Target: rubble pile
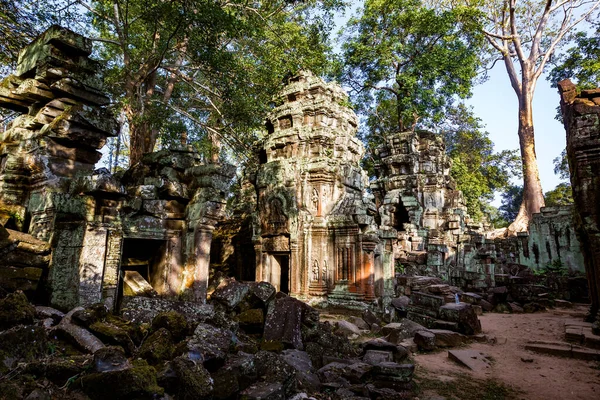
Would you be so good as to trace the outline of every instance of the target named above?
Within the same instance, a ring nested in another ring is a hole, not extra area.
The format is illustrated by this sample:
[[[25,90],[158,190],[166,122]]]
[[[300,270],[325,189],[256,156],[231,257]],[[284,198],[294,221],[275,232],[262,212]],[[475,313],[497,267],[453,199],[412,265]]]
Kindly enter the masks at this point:
[[[144,302],[128,304],[122,316],[114,316],[101,302],[87,307],[77,307],[65,314],[49,307],[32,306],[22,292],[15,292],[0,298],[0,376],[0,392],[8,399],[40,398],[83,399],[300,399],[327,396],[332,399],[382,399],[407,398],[413,389],[412,378],[414,367],[407,359],[409,352],[404,346],[381,339],[368,340],[358,347],[328,322],[320,322],[318,312],[303,302],[276,291],[273,286],[265,282],[245,283],[226,278],[215,290],[209,304],[185,303],[157,298],[139,297]]]

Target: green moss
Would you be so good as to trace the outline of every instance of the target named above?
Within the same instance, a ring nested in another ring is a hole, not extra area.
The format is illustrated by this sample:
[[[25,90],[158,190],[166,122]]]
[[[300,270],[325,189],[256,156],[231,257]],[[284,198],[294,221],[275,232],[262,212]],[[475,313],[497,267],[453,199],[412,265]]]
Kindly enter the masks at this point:
[[[138,355],[149,362],[149,363],[154,365],[171,358],[174,353],[175,349],[171,333],[164,328],[161,328],[146,339],[140,347]]]
[[[156,398],[164,393],[164,389],[157,385],[156,378],[156,370],[152,367],[145,365],[137,365],[129,369],[124,370],[90,374],[83,377],[75,383],[76,387],[80,388],[93,400],[103,400],[108,399],[119,400],[142,399],[149,399]]]
[[[152,323],[152,332],[157,332],[160,328],[164,328],[167,330],[173,335],[174,339],[178,340],[183,339],[186,335],[188,330],[188,326],[187,322],[184,317],[180,314],[174,311],[167,311],[159,313],[153,320]]]
[[[4,330],[16,325],[21,324],[27,325],[33,323],[35,312],[35,308],[31,305],[23,292],[18,291],[10,294],[5,298],[0,301],[0,330]]]

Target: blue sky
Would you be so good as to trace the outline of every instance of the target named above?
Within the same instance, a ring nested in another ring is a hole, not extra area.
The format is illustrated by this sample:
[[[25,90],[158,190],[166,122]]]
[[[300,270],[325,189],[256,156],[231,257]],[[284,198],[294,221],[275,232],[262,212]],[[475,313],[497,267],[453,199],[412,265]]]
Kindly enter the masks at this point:
[[[481,118],[488,131],[497,151],[508,149],[518,149],[519,145],[517,133],[518,121],[518,105],[517,98],[509,82],[507,73],[502,64],[497,64],[490,73],[490,79],[484,83],[474,87],[473,97],[466,102],[473,107],[476,115]],[[566,144],[566,135],[563,125],[555,119],[556,109],[561,99],[556,88],[551,88],[549,83],[542,74],[538,82],[534,96],[534,129],[536,141],[536,151],[542,186],[545,192],[553,189],[561,180],[554,173],[553,159],[559,156]]]

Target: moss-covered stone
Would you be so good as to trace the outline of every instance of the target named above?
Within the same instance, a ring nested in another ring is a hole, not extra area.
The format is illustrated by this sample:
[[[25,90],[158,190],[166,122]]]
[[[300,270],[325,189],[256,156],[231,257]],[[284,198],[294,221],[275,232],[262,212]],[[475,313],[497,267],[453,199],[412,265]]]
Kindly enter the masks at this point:
[[[165,311],[167,312],[162,312],[155,317],[152,322],[152,331],[154,332],[162,328],[167,329],[173,336],[174,340],[181,340],[187,335],[188,331],[188,326],[187,322],[183,316],[175,311]]]
[[[138,353],[138,356],[146,360],[151,364],[156,364],[169,359],[173,356],[175,348],[173,338],[170,332],[164,328],[160,328],[146,339],[141,346]]]
[[[19,291],[14,293],[10,294],[0,301],[0,330],[7,329],[19,324],[27,325],[28,324],[32,324],[35,316],[35,309],[29,302],[24,293]]]
[[[213,390],[213,381],[208,371],[200,364],[196,363],[185,357],[177,357],[166,366],[165,370],[162,371],[159,377],[160,384],[165,387],[169,393],[175,395],[177,399],[186,400],[204,399],[209,397]]]
[[[128,354],[132,354],[135,349],[135,346],[127,331],[124,330],[120,327],[108,322],[99,321],[90,325],[88,329],[96,336],[105,343],[115,345],[122,346]]]
[[[31,361],[45,354],[48,349],[46,333],[44,328],[35,326],[26,326],[20,325],[0,333],[0,374],[11,368],[21,361]]]
[[[93,400],[104,400],[108,399],[117,400],[137,400],[154,399],[162,395],[164,392],[163,388],[159,387],[156,380],[156,371],[153,367],[145,365],[137,365],[131,368],[123,370],[98,373],[89,374],[84,376],[75,383],[76,387],[81,388],[85,394]]]

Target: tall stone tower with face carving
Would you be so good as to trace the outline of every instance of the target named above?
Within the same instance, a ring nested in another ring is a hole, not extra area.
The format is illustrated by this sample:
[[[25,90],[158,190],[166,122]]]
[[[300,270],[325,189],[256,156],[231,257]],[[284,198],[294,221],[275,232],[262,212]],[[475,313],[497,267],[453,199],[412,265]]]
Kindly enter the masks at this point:
[[[258,195],[258,215],[255,233],[256,267],[256,280],[270,282],[280,290],[302,298],[314,297],[343,300],[369,300],[382,295],[385,281],[391,281],[394,275],[391,267],[384,268],[383,247],[378,239],[374,218],[376,212],[374,204],[363,196],[368,180],[360,165],[364,150],[362,143],[356,138],[357,116],[347,105],[347,95],[337,83],[327,83],[305,70],[292,77],[277,98],[279,103],[266,119],[267,135],[261,142],[258,149],[260,164],[255,182]]]

